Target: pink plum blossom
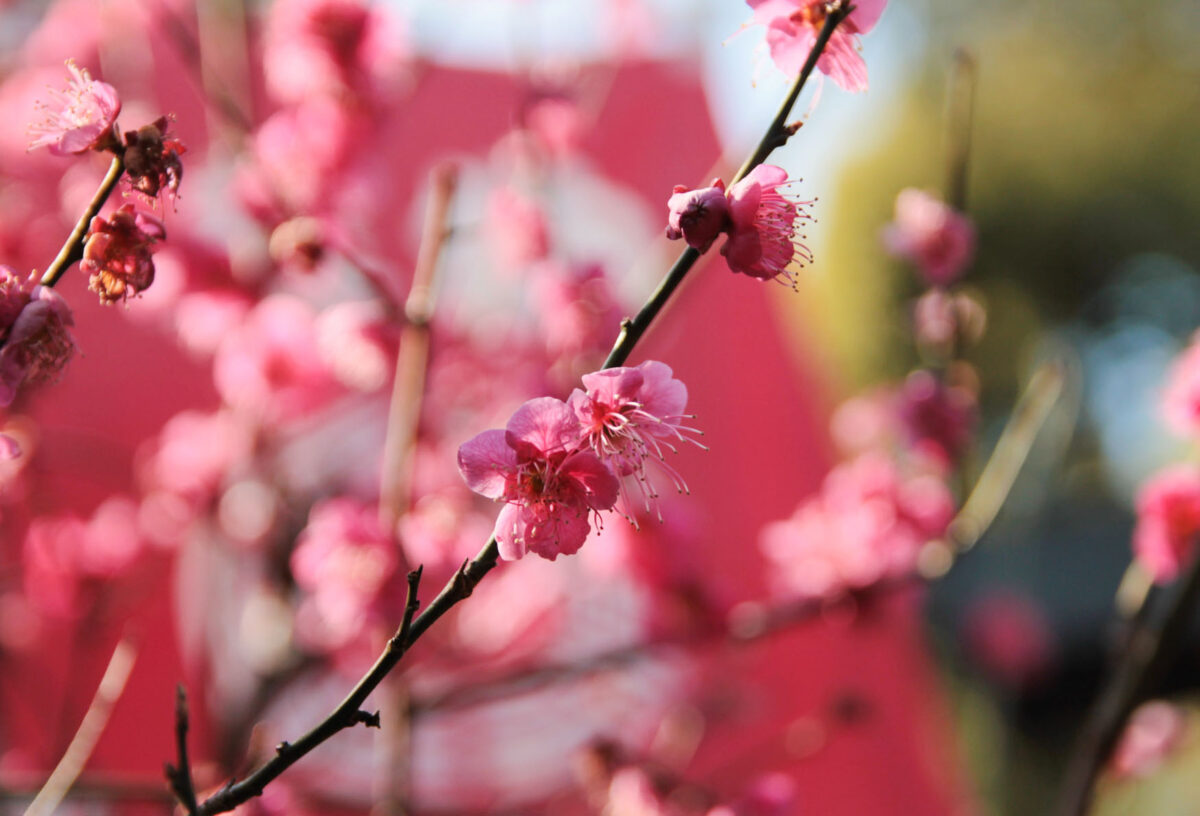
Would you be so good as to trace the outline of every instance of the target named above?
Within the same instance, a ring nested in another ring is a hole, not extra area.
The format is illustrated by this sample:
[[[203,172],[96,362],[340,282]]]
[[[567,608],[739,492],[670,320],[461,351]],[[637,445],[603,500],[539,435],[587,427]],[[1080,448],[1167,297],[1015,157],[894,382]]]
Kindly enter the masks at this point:
[[[316,321],[317,344],[321,358],[338,381],[346,387],[365,392],[377,391],[390,380],[395,364],[398,339],[394,326],[378,301],[347,301],[330,306],[321,312]]]
[[[677,185],[668,201],[669,215],[666,236],[673,241],[683,237],[688,245],[702,252],[706,252],[717,237],[731,227],[728,201],[724,182],[718,178],[708,187],[689,190],[685,185]]]
[[[73,323],[72,313],[65,300],[51,289],[38,284],[35,275],[22,280],[8,267],[0,265],[0,406],[11,405],[21,385],[51,382],[57,377],[76,349],[68,330]]]
[[[559,554],[574,554],[584,542],[590,529],[589,514],[613,508],[619,491],[618,480],[596,454],[580,447],[582,431],[574,410],[560,400],[548,397],[528,401],[512,415],[505,430],[487,430],[460,446],[457,463],[469,488],[482,495],[506,503],[497,518],[494,530],[502,559],[519,560],[528,550],[553,561]]]
[[[297,619],[299,633],[309,646],[323,650],[335,650],[347,645],[361,634],[365,626],[375,618],[378,605],[384,600],[385,590],[399,569],[400,557],[398,542],[380,525],[376,505],[348,498],[336,498],[314,505],[305,528],[291,557],[291,569],[297,585],[305,594]]]
[[[677,185],[669,201],[667,237],[672,239],[685,238],[688,244],[702,252],[707,250],[722,231],[729,237],[721,249],[731,270],[762,280],[780,279],[794,284],[789,268],[792,263],[811,263],[812,255],[797,231],[801,223],[813,219],[805,208],[813,202],[796,200],[781,193],[780,189],[792,183],[783,169],[773,165],[759,165],[727,190],[719,178],[709,187],[693,190]]]
[[[922,545],[943,535],[954,514],[954,501],[946,485],[934,476],[906,476],[885,454],[867,453],[836,468],[827,476],[819,495],[802,504],[790,519],[765,525],[759,543],[771,566],[777,592],[802,598],[835,596],[849,590],[863,588],[884,578],[901,576],[913,570]]]
[[[1170,467],[1151,477],[1140,489],[1136,502],[1138,519],[1133,536],[1134,556],[1158,584],[1166,583],[1174,579],[1193,557],[1200,528],[1200,469],[1193,465],[1184,464]]]
[[[111,304],[142,292],[154,281],[155,269],[151,255],[156,244],[166,237],[164,225],[158,218],[148,213],[136,211],[132,203],[123,204],[108,220],[98,215],[92,219],[80,264],[80,270],[89,275],[89,289],[98,294],[102,303]]]
[[[608,790],[608,801],[604,813],[608,816],[681,816],[683,811],[671,803],[648,773],[642,769],[634,766],[628,766],[618,770],[613,774]]]
[[[575,390],[568,401],[579,421],[583,440],[619,476],[634,476],[648,502],[658,496],[646,476],[646,461],[651,458],[657,460],[670,476],[678,489],[684,491],[686,487],[678,473],[665,464],[665,450],[676,451],[672,441],[692,440],[684,434],[696,432],[682,423],[686,416],[687,389],[667,365],[656,361],[647,361],[636,367],[618,367],[595,372],[582,377],[586,391]]]
[[[1163,397],[1162,406],[1163,414],[1169,427],[1180,436],[1200,437],[1200,333],[1192,337],[1192,342],[1179,356],[1171,367]]]
[[[51,102],[38,104],[46,113],[46,120],[31,125],[28,131],[35,136],[29,148],[46,146],[53,155],[79,154],[91,150],[118,146],[115,125],[121,107],[121,102],[115,89],[106,83],[92,79],[87,70],[77,66],[73,59],[66,62],[71,78],[65,91],[50,90]]]
[[[569,266],[548,262],[534,266],[532,285],[534,301],[539,314],[547,351],[573,365],[589,360],[595,360],[593,368],[611,344],[611,330],[621,319],[620,307],[602,267],[596,264]],[[578,373],[576,368],[570,378],[573,382]]]
[[[764,25],[767,29],[766,42],[775,65],[789,77],[794,78],[798,76],[824,24],[827,13],[828,0],[746,0],[754,12],[750,24]],[[859,35],[869,33],[884,10],[887,0],[859,0],[850,14],[834,31],[817,63],[817,68],[845,90],[852,92],[865,91],[868,85],[867,67],[860,54]]]
[[[894,221],[885,230],[883,235],[886,247],[893,255],[908,260],[917,267],[928,285],[943,286],[956,282],[973,259],[975,243],[975,229],[970,219],[933,195],[915,188],[906,188],[899,193],[896,200]]]
[[[786,171],[774,165],[758,165],[744,178],[731,186],[727,192],[731,224],[728,241],[720,248],[731,270],[764,280],[780,279],[793,282],[787,267],[794,262],[809,263],[813,260],[809,249],[798,239],[797,230],[801,222],[812,219],[805,207],[812,202],[792,200],[778,190],[789,183]]]
[[[1113,774],[1118,778],[1142,778],[1150,775],[1165,763],[1182,741],[1187,729],[1187,717],[1179,707],[1163,700],[1154,700],[1142,704],[1130,715],[1127,725],[1114,750],[1110,765]]]

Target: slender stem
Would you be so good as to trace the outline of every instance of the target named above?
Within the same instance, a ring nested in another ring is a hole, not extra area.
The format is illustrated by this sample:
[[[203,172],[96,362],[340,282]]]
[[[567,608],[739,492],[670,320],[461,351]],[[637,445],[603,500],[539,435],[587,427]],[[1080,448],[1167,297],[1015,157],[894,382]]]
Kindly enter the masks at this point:
[[[262,793],[266,785],[306,754],[341,730],[361,721],[360,705],[398,663],[407,651],[430,627],[460,601],[468,597],[482,578],[495,567],[499,556],[497,542],[493,535],[473,559],[463,564],[421,614],[410,620],[409,614],[376,662],[334,712],[295,743],[280,743],[275,756],[239,783],[232,782],[200,804],[197,816],[205,816],[228,811]],[[757,148],[736,176],[735,181],[759,164],[776,148],[785,144],[795,131],[784,123],[835,28],[854,8],[841,0],[829,4],[827,17],[802,71],[793,84],[785,102]],[[634,319],[623,321],[618,338],[603,367],[621,366],[699,257],[699,252],[690,248],[685,250]],[[410,591],[415,594],[415,583],[410,572]]]
[[[1122,731],[1132,709],[1145,698],[1176,656],[1188,632],[1192,614],[1200,600],[1200,559],[1194,559],[1183,579],[1160,607],[1157,615],[1148,615],[1149,620],[1129,638],[1121,656],[1088,714],[1068,763],[1057,811],[1062,816],[1084,816],[1091,803],[1095,781]]]
[[[110,167],[100,186],[57,255],[42,277],[41,282],[42,286],[53,287],[71,265],[82,258],[85,239],[92,219],[97,215],[117,185],[124,170],[123,157],[118,154],[113,157]]]
[[[194,815],[197,811],[197,802],[187,747],[187,736],[189,729],[189,715],[186,692],[182,684],[178,684],[176,692],[175,723],[177,766],[167,765],[165,771],[170,786],[176,797],[183,805],[187,813]]]
[[[967,181],[974,103],[976,73],[974,60],[966,50],[960,48],[955,51],[948,96],[948,112],[946,202],[960,212],[965,211],[967,203]]]
[[[786,143],[795,130],[785,124],[795,103],[837,26],[853,12],[855,7],[846,0],[836,0],[826,5],[826,15],[823,25],[811,50],[797,77],[760,142],[733,178],[731,184],[743,178],[758,165],[762,164],[774,150]]]
[[[434,169],[422,237],[411,286],[405,305],[406,322],[399,345],[384,448],[380,497],[380,515],[385,528],[393,529],[397,520],[406,512],[411,501],[412,460],[417,438],[429,356],[430,326],[433,314],[439,261],[446,237],[448,216],[458,177],[457,166],[446,164]]]
[[[63,756],[25,812],[25,816],[47,816],[55,811],[85,766],[108,722],[113,707],[122,694],[137,656],[137,650],[130,638],[124,638],[115,648],[90,705]]]

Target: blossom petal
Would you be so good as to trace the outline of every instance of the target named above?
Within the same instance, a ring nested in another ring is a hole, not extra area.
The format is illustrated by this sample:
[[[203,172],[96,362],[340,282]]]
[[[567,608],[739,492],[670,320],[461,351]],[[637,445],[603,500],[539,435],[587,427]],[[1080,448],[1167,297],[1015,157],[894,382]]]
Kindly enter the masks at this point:
[[[609,510],[615,505],[619,491],[619,481],[608,466],[603,463],[597,456],[589,451],[581,451],[570,456],[562,462],[560,475],[572,481],[582,493],[583,503],[595,510]]]
[[[574,413],[564,401],[551,397],[544,397],[526,401],[509,419],[505,432],[508,445],[515,449],[521,458],[530,458],[534,453],[541,454],[564,450],[576,446],[580,437],[579,423]]]
[[[501,498],[517,465],[516,452],[506,443],[504,431],[493,429],[482,432],[461,445],[458,452],[458,463],[461,474],[471,490],[493,499]]]

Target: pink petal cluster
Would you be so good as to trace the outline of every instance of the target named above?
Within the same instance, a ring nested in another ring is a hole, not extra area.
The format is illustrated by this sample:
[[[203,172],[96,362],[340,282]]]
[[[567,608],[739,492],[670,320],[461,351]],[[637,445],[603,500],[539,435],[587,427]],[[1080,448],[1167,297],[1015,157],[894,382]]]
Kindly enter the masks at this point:
[[[79,268],[89,276],[89,289],[99,295],[101,303],[111,304],[142,292],[148,288],[154,280],[155,270],[151,255],[156,244],[166,237],[165,228],[161,220],[148,213],[136,211],[133,204],[125,203],[108,220],[99,215],[92,219]]]
[[[929,286],[944,286],[954,282],[960,277],[973,258],[975,245],[975,229],[970,219],[933,195],[915,188],[901,190],[896,199],[894,221],[884,231],[884,243],[891,253],[916,265]]]
[[[1140,778],[1148,776],[1164,764],[1182,741],[1187,728],[1186,714],[1178,707],[1161,699],[1141,704],[1131,715],[1125,729],[1114,750],[1111,762],[1111,770],[1117,778]]]
[[[1182,436],[1200,437],[1200,333],[1192,338],[1191,343],[1179,356],[1171,367],[1166,387],[1163,394],[1162,411],[1168,425],[1174,432]]]
[[[1135,557],[1157,583],[1165,583],[1173,580],[1193,557],[1200,529],[1200,468],[1185,464],[1170,467],[1151,477],[1140,489],[1136,501],[1138,519],[1133,536],[1133,549]]]
[[[784,595],[803,598],[835,596],[849,590],[860,589],[885,578],[903,575],[914,570],[919,551],[926,542],[943,535],[954,514],[954,501],[943,481],[931,476],[906,477],[885,454],[868,453],[833,470],[826,479],[819,495],[800,506],[790,519],[765,525],[760,537],[760,546],[771,564],[776,590]]]
[[[76,349],[68,329],[73,323],[72,313],[65,300],[51,289],[38,284],[35,276],[23,279],[7,266],[0,266],[0,406],[7,406],[14,400],[18,389],[24,384],[37,384],[52,381],[57,377]]]
[[[580,422],[567,403],[548,397],[528,401],[511,416],[505,430],[488,430],[461,445],[458,456],[459,467],[469,487],[483,496],[506,503],[497,518],[494,530],[502,559],[517,560],[529,550],[552,561],[560,554],[572,554],[580,548],[590,531],[589,515],[615,506],[619,488],[617,477],[595,453],[583,446]]]
[[[940,288],[928,289],[916,302],[913,311],[913,325],[914,335],[918,344],[943,356],[952,356],[956,348],[973,344],[981,338],[986,327],[987,317],[984,306],[964,292],[952,293]]]
[[[379,524],[377,506],[346,498],[336,498],[314,505],[307,524],[291,557],[291,568],[298,587],[305,593],[297,618],[298,633],[309,646],[323,650],[334,650],[347,645],[362,632],[399,568],[399,544]]]
[[[813,219],[806,208],[811,202],[792,199],[779,191],[790,183],[785,170],[773,165],[759,165],[727,190],[718,178],[711,187],[691,190],[678,185],[668,202],[669,211],[667,237],[673,239],[684,238],[688,245],[704,253],[722,232],[728,236],[721,250],[731,270],[762,280],[776,279],[795,283],[788,268],[794,263],[811,263],[812,255],[797,231],[801,223]]]
[[[766,40],[772,59],[778,68],[791,78],[797,77],[816,41],[827,15],[828,0],[747,0],[748,5],[754,10],[751,23],[765,26],[767,30]],[[844,89],[852,92],[865,91],[868,85],[867,67],[861,56],[858,35],[867,33],[873,28],[884,9],[887,0],[858,0],[853,11],[835,30],[817,63],[817,68]]]
[[[604,269],[596,264],[568,266],[548,262],[536,265],[532,283],[532,293],[539,316],[547,350],[557,358],[564,358],[570,363],[602,356],[611,343],[611,329],[621,318],[620,307]],[[577,367],[571,378],[579,372]]]
[[[646,475],[646,461],[652,458],[661,464],[681,491],[686,489],[681,477],[665,463],[665,450],[676,450],[672,442],[692,439],[684,434],[695,431],[683,425],[687,400],[687,387],[674,377],[670,367],[658,361],[647,361],[634,368],[625,367],[602,370],[582,377],[586,392],[576,389],[568,400],[579,422],[584,441],[621,476],[634,476],[648,503],[656,494]]]
[[[92,79],[87,70],[77,66],[72,59],[66,62],[71,78],[65,91],[51,90],[51,102],[38,104],[46,114],[46,119],[30,126],[29,130],[35,137],[30,144],[30,149],[45,146],[55,155],[79,154],[90,150],[116,147],[118,143],[115,128],[116,120],[122,107],[116,89],[106,83]]]

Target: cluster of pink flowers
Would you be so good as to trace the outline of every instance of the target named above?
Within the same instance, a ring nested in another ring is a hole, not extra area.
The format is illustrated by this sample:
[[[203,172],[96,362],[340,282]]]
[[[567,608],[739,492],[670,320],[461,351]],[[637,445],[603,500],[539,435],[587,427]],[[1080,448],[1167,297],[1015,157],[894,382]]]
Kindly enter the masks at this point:
[[[766,525],[761,533],[760,545],[772,567],[771,577],[779,594],[794,597],[829,597],[868,586],[884,578],[912,573],[923,545],[943,535],[955,512],[955,503],[943,480],[934,474],[904,474],[893,460],[879,452],[870,452],[837,468],[829,474],[819,495],[802,504],[789,519]]]
[[[81,271],[89,275],[89,289],[98,294],[102,303],[111,304],[142,292],[153,283],[155,271],[151,256],[157,243],[166,237],[165,228],[160,219],[148,213],[136,211],[132,204],[123,204],[109,219],[97,215],[91,222],[80,265]]]
[[[779,191],[791,183],[783,169],[773,165],[759,165],[727,190],[722,180],[716,178],[711,186],[697,189],[676,186],[668,202],[669,214],[666,234],[671,240],[683,238],[688,245],[705,253],[720,234],[728,236],[721,249],[731,270],[762,280],[781,280],[794,283],[790,269],[793,263],[803,264],[812,262],[811,253],[797,232],[803,222],[813,220],[806,208],[813,202],[793,199]]]
[[[503,558],[514,561],[530,551],[549,559],[577,552],[588,536],[592,517],[617,505],[622,475],[635,477],[648,501],[656,495],[646,479],[647,459],[663,463],[665,449],[672,449],[672,440],[683,440],[691,429],[683,425],[687,389],[664,363],[648,361],[635,368],[622,367],[600,371],[584,376],[585,391],[575,390],[567,403],[549,396],[528,401],[513,414],[504,430],[487,430],[459,447],[458,466],[471,490],[506,504],[497,519],[494,531]]]
[[[746,0],[753,11],[751,23],[766,26],[766,41],[772,59],[778,68],[791,78],[798,76],[828,16],[829,0]],[[868,33],[875,25],[884,10],[887,0],[860,0],[852,4],[856,7],[834,32],[817,63],[817,68],[845,90],[854,92],[865,91],[868,85],[867,67],[859,52],[859,35]]]

